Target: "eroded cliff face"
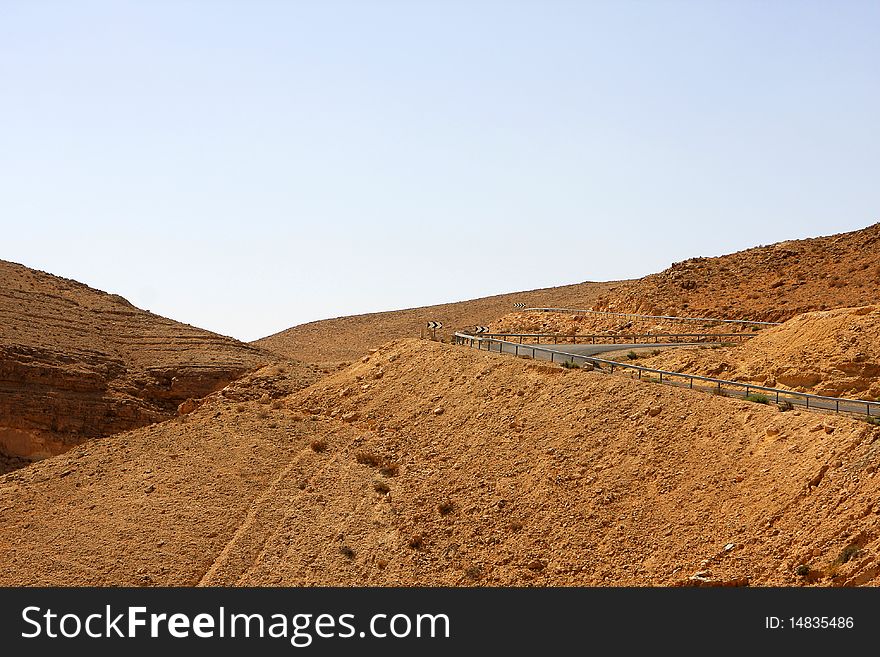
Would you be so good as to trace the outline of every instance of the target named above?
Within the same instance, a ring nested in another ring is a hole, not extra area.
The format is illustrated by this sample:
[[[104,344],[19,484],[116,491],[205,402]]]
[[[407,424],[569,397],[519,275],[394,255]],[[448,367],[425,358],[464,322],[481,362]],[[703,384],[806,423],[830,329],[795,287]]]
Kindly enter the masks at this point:
[[[0,452],[8,456],[38,459],[58,454],[87,439],[104,436],[164,420],[176,415],[179,404],[191,398],[198,399],[221,388],[251,369],[243,366],[187,366],[150,368],[132,371],[120,360],[96,355],[77,361],[62,353],[17,346],[0,346]]]
[[[0,473],[35,460],[59,454],[84,441],[175,417],[182,402],[206,396],[272,359],[265,352],[240,342],[136,309],[122,297],[0,260]]]

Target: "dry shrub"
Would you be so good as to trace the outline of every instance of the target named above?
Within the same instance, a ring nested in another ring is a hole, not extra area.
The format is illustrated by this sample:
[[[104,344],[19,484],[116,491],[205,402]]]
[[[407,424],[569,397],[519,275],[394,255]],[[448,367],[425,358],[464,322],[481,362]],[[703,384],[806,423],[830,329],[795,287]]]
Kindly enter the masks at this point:
[[[369,452],[360,451],[355,454],[355,458],[358,463],[378,468],[382,461],[381,457],[373,453]]]
[[[390,477],[398,475],[399,469],[398,464],[374,453],[370,452],[360,451],[355,454],[355,458],[358,463],[372,467],[377,468],[382,475]]]
[[[321,439],[316,439],[311,442],[310,446],[313,451],[317,453],[321,453],[327,450],[327,442]]]
[[[388,477],[392,477],[397,475],[399,471],[399,467],[398,464],[390,461],[385,461],[379,468],[379,472],[383,475]]]
[[[479,565],[473,564],[464,569],[465,574],[468,578],[472,580],[476,580],[480,578],[482,574],[482,569]]]

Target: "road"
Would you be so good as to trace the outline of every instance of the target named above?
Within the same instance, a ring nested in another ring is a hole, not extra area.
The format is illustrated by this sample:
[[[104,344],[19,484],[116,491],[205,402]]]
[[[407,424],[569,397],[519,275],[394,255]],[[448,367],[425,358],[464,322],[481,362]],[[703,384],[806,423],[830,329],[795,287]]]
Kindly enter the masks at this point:
[[[765,396],[770,402],[789,401],[793,406],[880,418],[880,408],[855,400],[809,397],[803,396],[798,393],[784,390],[764,390],[744,383],[722,380],[720,388],[716,379],[702,381],[700,376],[690,378],[685,375],[671,373],[660,376],[655,372],[640,373],[636,370],[626,368],[624,363],[620,363],[619,373],[650,381],[712,393],[718,391],[725,396],[744,398],[749,394]],[[566,344],[557,345],[549,344],[519,344],[487,340],[492,352],[526,356],[559,363],[572,360],[582,365],[584,357],[596,356],[601,353],[642,348],[654,348],[677,347],[701,345],[706,343],[639,343],[582,345]],[[608,371],[610,364],[594,363],[598,368]]]
[[[580,356],[594,356],[598,354],[617,351],[626,351],[643,348],[649,348],[656,349],[674,347],[703,346],[707,343],[640,343],[596,344],[519,344],[492,342],[492,351],[499,351],[499,346],[503,347],[503,353],[532,356],[532,348],[535,348],[535,357],[550,360],[550,354],[537,351],[540,349],[554,352],[558,355],[552,359],[558,363],[566,358],[559,359],[558,354],[572,354]]]

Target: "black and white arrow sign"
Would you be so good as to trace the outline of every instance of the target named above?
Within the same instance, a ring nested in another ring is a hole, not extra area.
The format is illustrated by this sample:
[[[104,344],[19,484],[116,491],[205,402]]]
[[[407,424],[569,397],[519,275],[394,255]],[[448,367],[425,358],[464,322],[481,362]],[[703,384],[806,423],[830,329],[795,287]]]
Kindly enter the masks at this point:
[[[486,326],[476,326],[474,331],[476,334],[487,333],[488,333],[490,327]]]
[[[515,303],[513,304],[514,308],[525,308],[526,304],[524,303]]]
[[[428,323],[427,321],[427,328],[431,329],[435,329],[442,328],[443,325],[442,322],[433,321],[429,321]]]

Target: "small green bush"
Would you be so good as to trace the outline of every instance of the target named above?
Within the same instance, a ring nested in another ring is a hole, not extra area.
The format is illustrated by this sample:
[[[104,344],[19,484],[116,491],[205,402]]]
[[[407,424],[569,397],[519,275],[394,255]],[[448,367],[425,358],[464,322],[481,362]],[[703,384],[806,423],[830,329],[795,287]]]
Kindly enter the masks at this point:
[[[769,404],[769,400],[767,396],[762,394],[756,393],[753,393],[746,395],[745,400],[755,403],[762,404]]]
[[[629,351],[626,355],[627,359],[631,360],[635,360],[639,358],[639,355],[634,351]]]
[[[860,546],[856,543],[851,543],[845,547],[834,562],[835,564],[840,565],[847,563],[853,558],[859,555],[861,552]]]
[[[562,363],[562,367],[568,369],[580,369],[580,365],[572,360],[568,360],[570,361],[563,361]]]

